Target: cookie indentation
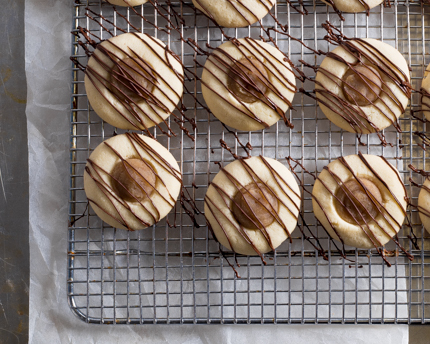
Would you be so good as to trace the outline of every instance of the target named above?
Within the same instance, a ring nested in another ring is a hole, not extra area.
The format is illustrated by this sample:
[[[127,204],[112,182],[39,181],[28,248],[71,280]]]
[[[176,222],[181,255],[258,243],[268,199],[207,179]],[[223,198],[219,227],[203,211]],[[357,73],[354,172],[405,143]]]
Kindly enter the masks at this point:
[[[121,161],[116,164],[112,172],[112,181],[113,187],[118,196],[127,201],[136,201],[134,200],[142,201],[148,197],[150,197],[155,188],[156,180],[156,175],[148,163],[140,159],[126,159],[128,160]]]
[[[137,101],[147,98],[154,88],[156,81],[151,71],[142,64],[139,63],[137,59],[125,58],[115,64],[111,72],[111,79],[110,90],[123,101],[130,99]]]
[[[254,57],[243,57],[231,66],[228,75],[228,88],[242,101],[248,103],[254,103],[266,93],[267,89],[265,80],[269,78],[267,71],[262,63]]]
[[[347,181],[340,186],[336,193],[336,197],[335,206],[337,211],[341,218],[349,223],[363,225],[375,219],[380,212],[377,205],[382,203],[382,197],[379,188],[370,180],[366,178],[360,178],[359,180],[353,179]]]
[[[243,227],[250,229],[260,229],[271,225],[275,219],[275,215],[278,211],[279,206],[277,199],[269,189],[264,184],[258,183],[251,183],[239,190],[233,198],[232,211],[235,218]]]
[[[367,106],[373,104],[379,97],[382,90],[382,79],[377,69],[371,66],[365,65],[359,65],[352,68],[348,68],[343,78],[343,91],[346,98],[351,104],[361,106]]]

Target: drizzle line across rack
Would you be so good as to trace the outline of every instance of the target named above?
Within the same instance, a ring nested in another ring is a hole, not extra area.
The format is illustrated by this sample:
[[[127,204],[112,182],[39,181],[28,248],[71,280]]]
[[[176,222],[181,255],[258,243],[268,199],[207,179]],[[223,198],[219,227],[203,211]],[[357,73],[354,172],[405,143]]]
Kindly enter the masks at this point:
[[[375,250],[347,250],[347,260],[343,259],[313,215],[310,195],[302,190],[304,199],[298,227],[292,234],[292,245],[287,241],[275,252],[265,256],[266,266],[259,257],[223,255],[209,233],[202,214],[196,216],[197,227],[178,204],[168,217],[169,222],[177,224],[172,229],[165,220],[150,228],[134,233],[107,227],[87,206],[83,185],[84,166],[91,151],[105,139],[122,132],[101,121],[89,106],[83,83],[84,72],[72,64],[70,172],[70,204],[68,240],[68,269],[67,292],[71,310],[84,322],[105,324],[250,323],[430,323],[430,240],[421,225],[415,207],[409,207],[408,217],[417,237],[417,248],[408,237],[410,230],[406,225],[399,233],[399,241],[416,257],[411,262],[390,243],[386,247],[392,267],[387,267]],[[186,117],[196,120],[197,130],[186,120],[182,125],[185,131],[170,117],[169,125],[177,135],[170,137],[159,130],[150,131],[175,156],[183,172],[184,185],[199,209],[203,210],[203,200],[208,184],[219,170],[217,162],[226,164],[235,158],[219,143],[221,139],[235,154],[245,155],[240,143],[252,145],[251,155],[264,155],[288,164],[286,156],[300,161],[306,169],[315,174],[331,161],[342,155],[354,154],[358,152],[382,155],[399,170],[404,181],[412,204],[416,204],[419,190],[408,178],[419,184],[423,182],[422,177],[408,168],[409,163],[420,169],[430,169],[418,132],[425,132],[426,124],[411,115],[411,109],[419,109],[420,94],[413,93],[410,107],[400,119],[401,134],[391,126],[383,132],[391,145],[383,146],[375,134],[362,137],[363,147],[355,135],[342,131],[326,119],[313,100],[302,93],[297,93],[287,117],[295,127],[290,129],[281,121],[269,129],[253,132],[230,132],[203,107],[200,82],[191,76],[185,83],[184,105]],[[349,37],[367,37],[380,39],[398,48],[411,66],[412,88],[419,89],[423,73],[430,60],[430,8],[418,3],[394,1],[390,8],[378,7],[371,10],[368,17],[365,13],[343,14],[345,22],[331,9],[318,0],[304,3],[308,15],[297,12],[285,0],[279,0],[272,11],[281,24],[289,27],[289,34],[314,49],[329,50],[333,48],[324,39],[326,31],[320,26],[328,20]],[[78,43],[78,26],[86,29],[100,39],[109,39],[108,29],[114,35],[133,30],[133,26],[162,40],[180,57],[187,69],[200,76],[206,56],[197,56],[191,46],[180,39],[177,32],[165,33],[167,22],[158,12],[165,13],[167,19],[175,10],[185,21],[176,23],[183,38],[193,38],[202,48],[207,44],[215,48],[225,40],[220,30],[202,14],[194,11],[191,1],[166,1],[163,8],[155,9],[151,2],[135,8],[137,12],[96,1],[76,1],[73,8],[72,58],[85,66],[88,59]],[[323,58],[290,37],[273,31],[273,37],[279,47],[299,69],[312,76],[313,71],[300,64],[299,59],[316,66]],[[250,27],[238,29],[223,29],[228,36],[257,38],[266,35],[257,23]],[[297,175],[307,192],[312,190],[313,178],[297,168]],[[313,83],[297,81],[297,86],[309,91],[313,90]],[[326,252],[325,260],[312,245],[317,240]],[[267,15],[262,22],[265,28],[278,25]],[[237,258],[239,278],[225,259],[233,263]],[[300,3],[293,1],[294,7],[301,8]],[[156,29],[151,22],[164,30]]]

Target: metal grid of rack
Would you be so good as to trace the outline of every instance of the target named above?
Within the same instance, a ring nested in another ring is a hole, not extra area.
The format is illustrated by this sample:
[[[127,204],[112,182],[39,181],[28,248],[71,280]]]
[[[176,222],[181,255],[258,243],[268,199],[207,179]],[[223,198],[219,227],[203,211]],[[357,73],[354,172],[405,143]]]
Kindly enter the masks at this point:
[[[417,238],[418,248],[414,246],[408,237],[410,230],[406,225],[399,233],[399,240],[416,258],[411,262],[391,244],[387,244],[387,251],[394,250],[388,268],[375,250],[347,249],[348,260],[343,259],[313,215],[310,193],[314,179],[299,169],[295,171],[303,186],[302,218],[292,235],[293,243],[286,242],[275,251],[266,255],[267,266],[258,257],[223,255],[208,231],[202,214],[197,215],[198,228],[177,206],[167,218],[178,225],[171,228],[164,219],[152,228],[135,232],[117,230],[106,225],[88,208],[83,187],[83,174],[86,160],[93,149],[105,139],[120,131],[101,121],[90,107],[83,83],[84,73],[73,65],[71,113],[70,184],[70,225],[68,233],[68,271],[67,290],[69,303],[73,312],[85,322],[105,324],[200,323],[428,323],[430,318],[430,241],[420,223],[416,210],[411,206],[407,214]],[[426,153],[419,145],[420,139],[413,132],[425,130],[425,123],[413,117],[409,108],[400,119],[402,134],[391,127],[383,131],[390,145],[383,146],[376,135],[363,136],[361,146],[356,135],[341,131],[325,117],[312,99],[298,92],[288,115],[295,128],[290,130],[282,121],[266,130],[254,132],[231,132],[195,101],[203,101],[200,84],[195,78],[188,78],[183,101],[187,116],[196,119],[197,129],[185,124],[194,140],[185,134],[173,120],[168,121],[176,136],[169,137],[153,128],[152,133],[177,158],[183,173],[183,182],[199,209],[203,209],[203,199],[208,185],[219,169],[215,162],[227,163],[233,160],[231,154],[221,147],[219,140],[223,139],[237,155],[244,155],[238,141],[252,144],[251,154],[272,157],[286,164],[289,156],[300,161],[310,172],[317,174],[331,161],[341,156],[359,152],[382,155],[400,170],[412,203],[416,204],[419,189],[410,182],[409,177],[420,184],[422,177],[409,170],[408,164],[429,169]],[[430,29],[429,21],[430,9],[418,3],[394,1],[390,8],[379,7],[371,10],[368,17],[365,13],[344,14],[345,22],[331,9],[319,1],[304,3],[308,15],[298,13],[284,1],[279,0],[272,11],[281,23],[289,25],[289,34],[312,48],[326,51],[333,48],[324,38],[326,32],[320,25],[328,20],[350,37],[368,37],[380,39],[398,48],[411,66],[412,86],[418,90],[428,61]],[[186,68],[200,75],[205,58],[197,55],[191,47],[179,38],[178,32],[154,28],[149,22],[165,29],[167,22],[158,12],[165,11],[167,19],[173,8],[185,21],[177,24],[183,37],[194,39],[200,45],[218,46],[225,40],[220,30],[202,14],[193,10],[191,1],[170,1],[158,10],[150,2],[134,9],[121,8],[97,1],[75,2],[73,32],[77,33],[79,27],[87,28],[96,37],[103,39],[136,28],[161,39],[181,58]],[[312,76],[313,70],[301,66],[300,59],[317,66],[322,59],[297,41],[275,32],[274,37],[277,44],[303,72]],[[257,38],[264,33],[258,23],[245,29],[224,29],[231,36]],[[72,57],[85,66],[87,57],[79,45],[77,36],[73,34]],[[325,260],[310,243],[317,239],[327,252]],[[419,109],[420,94],[413,94],[410,108]],[[276,23],[269,15],[262,20],[265,27],[276,27]],[[225,259],[238,260],[237,276]],[[308,90],[314,89],[311,82],[300,83],[297,79],[298,86]],[[300,4],[293,1],[293,5],[300,8]]]

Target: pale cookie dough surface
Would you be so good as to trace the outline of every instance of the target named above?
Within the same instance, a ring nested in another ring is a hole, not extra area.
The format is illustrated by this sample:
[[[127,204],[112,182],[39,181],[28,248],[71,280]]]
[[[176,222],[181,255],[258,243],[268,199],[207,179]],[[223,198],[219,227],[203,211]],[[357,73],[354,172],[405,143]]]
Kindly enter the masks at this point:
[[[265,16],[271,9],[274,6],[275,0],[239,0],[241,1],[233,0],[193,0],[194,5],[209,17],[215,20],[218,25],[226,27],[244,27],[253,24]]]
[[[386,93],[381,92],[380,99],[377,99],[373,104],[359,107],[355,104],[351,104],[352,108],[368,118],[360,118],[367,126],[353,127],[350,124],[335,111],[322,103],[328,100],[317,92],[318,103],[321,109],[330,121],[344,130],[361,134],[367,134],[375,131],[368,122],[372,122],[379,130],[381,130],[393,124],[402,113],[401,110],[394,100],[398,99],[403,108],[406,108],[409,101],[408,97],[387,75],[380,73],[382,80],[386,83],[387,87],[384,85],[382,89],[388,92]],[[336,60],[330,57],[326,57],[322,62],[316,76],[316,90],[321,90],[324,88],[317,84],[321,83],[326,87],[328,91],[347,102],[342,87],[342,78],[349,68],[344,62]],[[373,52],[379,51],[378,55],[387,63],[391,66],[395,66],[403,72],[407,77],[409,83],[410,79],[409,69],[406,61],[399,51],[391,46],[378,40],[366,38],[362,40],[374,47]],[[333,50],[334,53],[350,63],[357,63],[356,57],[349,53],[341,46]],[[339,104],[340,108],[345,110],[345,106],[333,98],[331,98],[335,103]],[[321,71],[321,69],[330,74],[330,78]],[[343,110],[337,110],[342,111],[343,115],[348,116]],[[358,42],[350,41],[357,46]],[[398,72],[393,70],[393,74]]]
[[[430,233],[430,181],[427,177],[426,179],[421,190],[419,194],[418,201],[418,205],[419,215],[422,223],[425,229]]]
[[[125,0],[127,1],[119,0],[107,0],[110,4],[115,5],[128,7],[132,7],[141,5],[147,2],[149,0]]]
[[[352,13],[356,13],[361,12],[372,9],[373,8],[383,3],[383,0],[363,0],[363,2],[367,4],[367,6],[363,5],[359,0],[338,0],[326,1],[322,0],[326,3],[331,6],[333,6],[333,5],[339,10],[343,12]]]
[[[354,173],[356,177],[369,179],[376,185],[381,193],[384,218],[383,214],[379,213],[376,218],[376,222],[372,220],[368,223],[369,229],[364,225],[352,224],[344,220],[339,214],[335,207],[335,199],[334,195],[340,187],[339,183],[343,183],[347,181],[355,178],[348,168],[338,159],[330,163],[327,168],[339,178],[337,182],[325,168],[320,174],[314,185],[312,193],[312,201],[314,213],[317,218],[328,232],[332,238],[341,241],[335,231],[335,229],[345,244],[351,246],[359,248],[374,248],[373,244],[364,231],[364,229],[369,230],[378,241],[383,245],[389,241],[399,230],[404,221],[406,208],[405,189],[397,171],[394,167],[386,162],[379,156],[363,154],[364,159],[377,174],[376,176],[365,164],[358,155],[351,155],[344,158]],[[382,228],[390,235],[385,234]],[[400,204],[396,203],[396,198]]]
[[[181,182],[166,167],[162,160],[152,152],[155,152],[173,168],[177,177],[181,178],[180,169],[175,159],[169,151],[156,141],[143,135],[134,134],[141,138],[153,151],[146,150],[134,140],[130,140],[126,133],[113,137],[101,143],[92,153],[89,158],[94,164],[87,163],[86,168],[90,170],[92,177],[85,170],[84,177],[84,187],[86,195],[90,202],[92,208],[101,219],[113,227],[124,229],[139,230],[147,227],[144,223],[151,225],[157,222],[166,216],[174,205],[181,189]],[[119,198],[113,188],[111,173],[120,159],[108,145],[112,147],[124,159],[138,158],[147,161],[156,172],[156,189],[151,196],[140,203],[136,201],[125,201]],[[93,167],[95,165],[101,167],[105,172]],[[122,218],[122,223],[116,221]]]
[[[424,78],[423,78],[421,87],[423,91],[424,91],[428,94],[424,94],[421,101],[422,103],[422,107],[423,113],[428,121],[429,119],[430,121],[430,65],[428,65],[424,74]]]
[[[159,40],[151,36],[139,33],[126,33],[111,38],[101,43],[102,46],[109,50],[115,60],[120,60],[128,57],[128,54],[146,61],[157,74],[154,75],[158,84],[153,90],[151,95],[166,107],[164,109],[142,98],[137,102],[137,106],[132,104],[133,110],[128,109],[129,105],[122,101],[109,90],[110,71],[99,63],[93,55],[88,63],[85,79],[85,86],[89,102],[94,110],[103,120],[116,127],[123,129],[142,130],[153,126],[169,116],[179,101],[183,93],[183,67],[168,51],[167,55],[165,45]],[[94,53],[110,70],[115,64],[97,48]],[[98,73],[97,77],[91,73],[88,67]],[[135,111],[136,113],[139,119],[132,116]],[[173,66],[174,71],[169,66]]]
[[[270,126],[277,122],[281,117],[276,111],[260,100],[253,103],[240,103],[236,97],[227,89],[228,75],[228,69],[224,66],[211,55],[205,64],[202,76],[202,92],[206,103],[212,112],[219,120],[227,125],[239,130],[250,131],[263,129],[266,127],[263,122]],[[234,63],[232,60],[219,51],[221,49],[235,60],[239,60],[245,56],[249,57],[251,56],[257,59],[264,65],[268,73],[269,82],[285,99],[291,102],[294,97],[295,91],[292,86],[288,86],[287,81],[295,86],[295,77],[290,68],[288,62],[284,61],[285,56],[277,49],[269,44],[259,41],[254,40],[238,39],[241,45],[237,46],[231,42],[225,42],[213,52],[230,66]],[[275,104],[284,114],[289,108],[289,104],[270,89],[265,93]],[[263,123],[254,120],[252,116],[257,116]],[[269,58],[271,63],[267,63]]]
[[[237,253],[248,255],[254,255],[258,254],[238,230],[240,227],[231,210],[234,195],[238,192],[237,186],[227,177],[225,172],[220,171],[213,180],[206,193],[204,211],[216,237],[223,246]],[[291,172],[281,163],[273,159],[264,158],[269,165],[279,174],[276,179],[260,156],[244,160],[255,173],[263,183],[273,190],[280,200],[278,213],[280,218],[290,234],[296,228],[298,212],[301,201],[300,190]],[[243,166],[240,161],[236,160],[225,167],[226,171],[231,174],[244,186],[253,182],[251,175]],[[265,228],[275,249],[289,237],[284,229],[276,220]],[[260,229],[244,229],[251,241],[260,253],[265,253],[272,250]],[[216,191],[214,184],[221,188],[223,192]]]

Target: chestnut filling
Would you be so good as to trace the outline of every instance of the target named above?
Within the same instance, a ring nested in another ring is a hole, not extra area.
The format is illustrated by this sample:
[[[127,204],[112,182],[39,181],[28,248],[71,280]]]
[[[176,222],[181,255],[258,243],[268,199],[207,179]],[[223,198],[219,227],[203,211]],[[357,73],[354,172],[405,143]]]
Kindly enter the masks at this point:
[[[111,72],[110,83],[110,90],[123,101],[130,98],[135,101],[148,98],[148,94],[152,92],[156,81],[151,70],[141,62],[136,59],[128,58],[124,58],[116,63]]]
[[[119,197],[126,201],[137,201],[136,200],[142,201],[152,194],[154,190],[156,182],[156,175],[148,165],[148,164],[139,159],[126,159],[128,160],[118,162],[115,166],[111,174],[113,188]]]
[[[352,224],[358,224],[363,225],[375,219],[379,212],[378,207],[373,203],[382,204],[382,198],[381,193],[377,186],[371,181],[365,178],[359,178],[360,181],[366,189],[366,192],[356,179],[353,179],[345,182],[342,187],[339,187],[335,195],[340,201],[335,200],[335,206],[336,210],[342,219]]]
[[[230,67],[227,80],[227,87],[242,101],[248,103],[253,103],[259,100],[267,91],[268,74],[266,69],[263,64],[254,57],[242,58],[239,60],[234,62]]]
[[[279,206],[277,198],[272,193],[264,184],[254,182],[242,188],[237,192],[233,199],[232,210],[233,215],[238,222],[244,227],[250,229],[258,229],[266,227],[273,223],[275,218],[272,214],[278,212]]]
[[[342,79],[343,83],[343,89],[344,95],[348,102],[354,105],[365,106],[372,104],[379,98],[382,88],[382,82],[378,70],[373,67],[365,65],[357,65],[347,70]]]

